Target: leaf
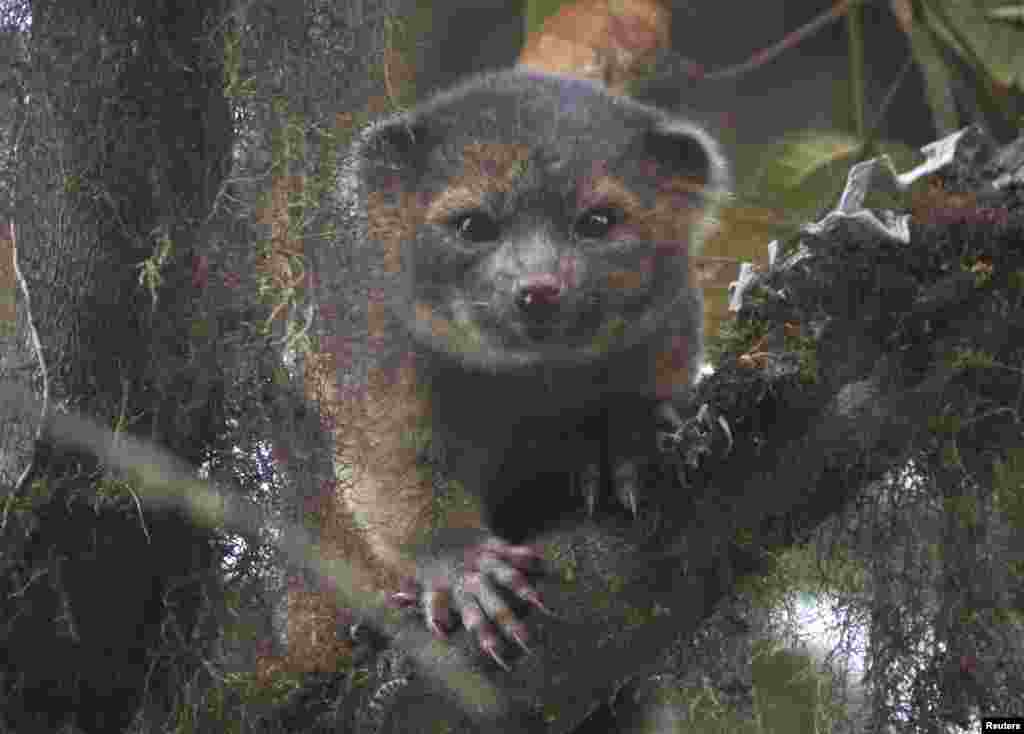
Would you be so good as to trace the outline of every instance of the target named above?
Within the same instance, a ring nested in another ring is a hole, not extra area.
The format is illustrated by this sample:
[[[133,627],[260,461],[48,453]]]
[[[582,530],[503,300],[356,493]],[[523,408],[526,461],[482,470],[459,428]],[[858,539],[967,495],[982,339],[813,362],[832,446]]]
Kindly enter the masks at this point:
[[[990,9],[986,12],[986,16],[993,21],[999,21],[1024,24],[1024,4],[1014,5],[1010,4]]]
[[[824,208],[834,203],[844,184],[848,168],[855,162],[861,150],[860,141],[853,136],[836,131],[803,130],[787,136],[765,153],[766,162],[755,178],[755,191],[751,192],[758,204],[786,213],[786,220],[803,222],[813,219]]]
[[[784,139],[777,156],[765,169],[763,182],[776,190],[791,190],[802,185],[815,175],[836,163],[848,159],[859,151],[860,143],[855,137],[833,131],[801,131]]]
[[[1024,4],[1009,4],[1002,0],[931,0],[927,5],[930,16],[934,9],[950,18],[950,28],[942,23],[933,23],[937,31],[944,40],[962,53],[967,52],[966,59],[973,55],[981,62],[986,73],[1003,86],[1024,86],[1024,26],[1020,23],[1024,15]],[[970,49],[961,49],[961,42],[968,44]],[[1006,21],[1016,19],[1016,23]]]
[[[924,77],[928,102],[932,113],[936,129],[943,135],[949,134],[962,127],[953,92],[953,74],[944,60],[940,49],[930,32],[919,23],[912,22],[904,25],[913,55]]]

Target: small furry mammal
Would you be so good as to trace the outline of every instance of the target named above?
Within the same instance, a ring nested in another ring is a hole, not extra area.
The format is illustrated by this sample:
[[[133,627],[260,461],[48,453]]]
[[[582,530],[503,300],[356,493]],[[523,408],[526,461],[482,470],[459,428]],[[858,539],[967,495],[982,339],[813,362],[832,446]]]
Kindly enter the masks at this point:
[[[365,538],[371,561],[388,573],[417,579],[396,597],[420,604],[431,630],[442,635],[458,615],[484,651],[504,667],[502,637],[527,645],[527,630],[507,600],[514,596],[543,609],[527,574],[538,558],[525,543],[581,506],[570,480],[600,467],[616,498],[635,509],[643,468],[654,450],[654,409],[684,392],[693,380],[701,348],[702,300],[689,262],[727,185],[726,167],[711,136],[691,123],[579,79],[519,69],[478,76],[364,132],[354,148],[367,247],[373,250],[384,285],[369,312],[371,338],[379,342],[380,368],[373,370],[344,431],[354,472],[343,502]],[[434,533],[435,486],[416,466],[419,450],[410,436],[424,429],[442,450],[448,470],[479,500],[479,510],[450,514]],[[597,495],[592,482],[586,492],[589,505]]]

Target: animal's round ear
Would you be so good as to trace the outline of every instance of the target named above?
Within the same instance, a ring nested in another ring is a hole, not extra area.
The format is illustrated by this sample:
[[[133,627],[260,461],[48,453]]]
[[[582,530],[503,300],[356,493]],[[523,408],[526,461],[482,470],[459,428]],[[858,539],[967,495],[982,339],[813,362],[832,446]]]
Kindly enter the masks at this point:
[[[649,127],[633,144],[639,148],[639,159],[653,162],[657,175],[657,189],[671,197],[670,205],[674,210],[683,207],[702,212],[702,216],[692,219],[689,235],[689,253],[698,256],[704,242],[718,227],[717,213],[728,197],[731,182],[727,164],[715,140],[702,129],[684,120],[662,118]]]
[[[726,165],[715,141],[701,129],[681,121],[665,121],[652,126],[645,134],[641,142],[644,157],[656,161],[660,172],[669,177],[685,181],[692,192],[708,199],[713,199],[724,193],[729,184]]]
[[[411,120],[403,117],[387,121],[376,126],[369,131],[358,146],[358,156],[362,164],[364,181],[373,189],[384,187],[393,187],[396,178],[402,182],[414,182],[427,163],[430,151],[436,143],[427,124],[422,121]]]

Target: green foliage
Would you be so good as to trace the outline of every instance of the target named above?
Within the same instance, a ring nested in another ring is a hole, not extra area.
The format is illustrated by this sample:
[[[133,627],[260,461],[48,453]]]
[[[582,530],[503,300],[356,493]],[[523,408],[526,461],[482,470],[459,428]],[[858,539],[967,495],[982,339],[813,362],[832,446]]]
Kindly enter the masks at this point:
[[[860,140],[866,139],[867,133],[865,114],[865,88],[864,77],[865,55],[864,51],[865,45],[863,18],[859,2],[851,2],[847,11],[847,19],[850,66],[850,93],[853,112],[853,129]]]
[[[417,425],[403,432],[402,438],[402,445],[412,449],[419,455],[425,455],[429,450],[432,440],[432,428],[429,421],[422,421]]]
[[[742,323],[735,320],[724,322],[716,335],[708,339],[705,346],[708,360],[714,365],[719,364],[723,356],[727,354],[739,355],[744,353],[767,333],[767,325],[763,322],[747,321]]]
[[[972,258],[972,262],[966,262],[962,264],[962,269],[966,272],[973,272],[975,276],[975,287],[980,288],[986,287],[991,285],[993,281],[993,276],[992,269],[985,261]]]
[[[130,482],[123,480],[106,477],[96,483],[97,500],[102,500],[115,501],[118,499],[132,496],[135,492]]]
[[[917,60],[927,67],[926,75],[930,92],[942,89],[938,85],[944,81],[947,90],[966,81],[977,96],[979,105],[992,122],[999,121],[1019,125],[1021,84],[1024,65],[1024,26],[1010,21],[1005,11],[1011,6],[1003,0],[918,0],[914,9],[923,16],[925,28],[930,38],[932,55],[926,58],[914,48]],[[949,63],[942,55],[956,57],[960,66]],[[944,65],[944,73],[935,72],[940,63]],[[1008,92],[1016,87],[1017,97]]]
[[[943,499],[944,509],[945,513],[957,519],[963,527],[971,527],[977,525],[979,517],[979,510],[976,498],[968,495],[958,495],[960,496],[947,497]]]
[[[628,323],[620,316],[616,316],[606,321],[602,328],[594,337],[591,341],[591,347],[596,354],[603,354],[611,351],[613,345],[622,341],[628,332]]]
[[[217,325],[216,320],[206,316],[199,316],[191,320],[189,333],[191,339],[198,342],[203,341],[207,341],[216,339],[216,333]]]
[[[451,352],[469,354],[479,351],[483,348],[483,338],[478,327],[474,323],[468,322],[464,323],[455,321],[448,321],[448,331],[446,336],[449,341]]]
[[[30,483],[29,491],[22,494],[11,492],[7,493],[2,512],[7,513],[31,513],[48,502],[52,495],[52,490],[48,481],[44,479],[37,479]]]
[[[1019,560],[1010,560],[1008,563],[1008,569],[1011,575],[1017,579],[1020,583],[1024,584],[1024,559]],[[1017,610],[1007,610],[1011,615],[1013,623],[1019,625],[1024,624],[1024,608]]]
[[[734,534],[733,541],[738,547],[746,549],[752,548],[755,541],[754,532],[749,528],[737,528]]]
[[[63,183],[65,193],[72,197],[81,191],[82,184],[82,180],[80,176],[72,173],[69,173],[64,176]]]
[[[292,169],[292,164],[304,160],[306,148],[305,144],[307,124],[305,119],[301,114],[288,111],[289,101],[287,97],[275,97],[272,103],[272,108],[279,117],[281,124],[274,128],[271,142],[272,150],[272,163],[271,172],[273,176],[284,176]]]
[[[1008,274],[1008,287],[1015,290],[1024,291],[1024,270],[1016,270]]]
[[[225,676],[225,688],[232,689],[241,694],[244,700],[250,703],[274,704],[283,702],[292,691],[302,687],[302,677],[296,674],[279,673],[271,677],[269,684],[258,681],[251,672],[246,671]]]
[[[414,57],[417,39],[429,30],[432,15],[421,7],[410,17],[388,16],[385,21],[386,47],[393,52],[396,63],[411,64]],[[414,104],[416,100],[416,90],[414,74],[390,74],[388,89],[390,101],[395,109],[403,109]]]
[[[302,688],[304,682],[302,676],[295,674],[279,673],[261,678],[250,672],[229,672],[213,684],[203,688],[201,693],[191,688],[184,696],[173,716],[170,731],[174,734],[197,734],[213,731],[236,734],[253,730],[253,719],[257,717],[256,712],[285,704],[292,693]],[[193,692],[197,693],[196,697],[187,696]]]
[[[1002,459],[996,459],[993,464],[993,481],[996,506],[1000,512],[1006,516],[1012,527],[1019,531],[1024,531],[1024,449],[1018,448],[1009,448]]]
[[[169,262],[174,249],[168,230],[162,226],[158,226],[151,234],[154,239],[154,254],[136,266],[139,271],[139,285],[146,288],[150,292],[153,310],[155,310],[158,298],[158,292],[163,283],[162,269]]]
[[[838,131],[804,130],[792,133],[771,146],[762,168],[756,173],[752,182],[760,197],[774,205],[794,211],[794,216],[800,218],[802,212],[807,212],[802,221],[807,221],[823,206],[834,202],[836,194],[841,192],[850,165],[857,160],[861,146],[856,138]]]
[[[689,714],[687,723],[677,725],[674,731],[689,734],[758,734],[763,730],[758,724],[730,708],[719,696],[713,685],[706,681],[702,686],[678,690],[662,689],[659,693],[659,704],[675,707]]]
[[[941,458],[943,466],[949,468],[959,467],[962,463],[962,458],[958,446],[954,440],[948,440],[943,443],[941,450]]]
[[[760,259],[765,240],[788,241],[805,222],[815,220],[834,206],[852,164],[880,154],[889,155],[898,171],[917,165],[921,156],[903,144],[876,140],[877,127],[886,111],[866,109],[865,84],[866,53],[870,53],[873,28],[863,25],[858,2],[854,2],[847,9],[849,76],[835,82],[836,97],[829,129],[795,130],[780,141],[769,145],[737,146],[735,168],[740,172],[738,198],[745,206],[725,218],[742,222],[741,226],[730,225],[729,255]],[[1024,26],[1013,6],[999,0],[918,0],[910,4],[914,19],[904,25],[914,58],[926,81],[926,96],[938,130],[944,134],[960,129],[979,111],[988,127],[1004,133],[1024,127]],[[874,190],[865,204],[869,207],[903,208],[892,194]],[[776,213],[771,222],[752,218],[758,208]],[[553,7],[536,12],[539,19],[554,11]]]
[[[314,175],[310,177],[304,190],[304,194],[311,207],[320,202],[324,196],[331,192],[336,183],[337,173],[337,162],[341,148],[341,136],[335,130],[327,129],[319,129],[314,131],[317,157]],[[326,241],[333,241],[333,231],[330,236],[320,233]]]
[[[951,364],[954,369],[961,370],[989,369],[996,366],[995,360],[992,354],[975,350],[964,348],[954,350],[951,360]],[[947,422],[956,418],[956,416],[944,416]],[[956,433],[959,429],[958,423],[954,429],[946,432]],[[929,426],[931,430],[935,431],[937,429],[932,428],[930,422]]]
[[[756,603],[766,608],[775,607],[785,602],[788,597],[795,593],[856,595],[864,591],[867,583],[867,573],[862,563],[851,555],[841,545],[831,548],[829,556],[821,559],[812,544],[792,547],[771,557],[771,569],[764,575],[744,578],[741,584],[743,589],[752,595]]]
[[[242,56],[242,50],[241,37],[236,28],[229,26],[224,30],[224,91],[227,98],[234,100],[250,99],[255,97],[257,90],[256,80],[252,78],[245,79],[241,78]]]
[[[556,571],[555,575],[568,585],[574,584],[577,578],[579,570],[579,566],[578,561],[574,555],[565,553],[556,552],[556,556],[550,559],[552,566]]]
[[[747,190],[740,193],[741,198],[773,210],[786,212],[786,219],[778,219],[768,233],[771,238],[788,239],[806,222],[815,220],[834,206],[844,188],[850,168],[856,163],[877,155],[887,155],[898,170],[915,166],[919,157],[905,145],[888,142],[867,146],[864,140],[837,130],[800,130],[787,135],[779,141],[759,150],[760,159],[765,161],[749,180]],[[897,204],[889,195],[875,192],[869,195],[868,206],[893,206]]]
[[[474,494],[466,489],[464,485],[457,480],[445,478],[442,483],[442,487],[435,494],[435,499],[433,505],[433,515],[431,527],[435,529],[443,528],[449,525],[449,519],[461,515],[479,515],[482,511],[478,500]],[[433,471],[432,467],[426,467],[424,471]]]
[[[348,113],[349,119],[349,123],[339,128],[336,134],[336,143],[339,149],[346,148],[350,146],[358,132],[369,124],[372,116],[366,109]]]
[[[810,655],[780,648],[776,643],[761,641],[754,644],[752,671],[754,714],[753,718],[733,706],[708,679],[701,684],[683,687],[668,685],[658,687],[644,703],[650,716],[629,731],[657,732],[670,731],[679,734],[793,734],[829,732],[841,711],[841,706],[832,696],[832,679],[828,673],[819,670]]]
[[[961,430],[961,424],[960,417],[956,415],[943,415],[939,416],[931,416],[928,420],[928,430],[934,434],[954,436]]]
[[[527,36],[540,29],[543,23],[549,16],[554,15],[565,2],[565,0],[527,0],[525,8],[525,20]]]
[[[798,356],[800,368],[799,374],[801,382],[809,385],[816,384],[818,380],[817,343],[815,339],[809,336],[787,335],[784,339],[784,344],[786,349],[793,352]]]
[[[810,655],[792,650],[782,649],[772,643],[762,641],[755,643],[752,671],[758,731],[768,734],[830,732],[840,710],[840,704],[833,700],[830,675],[818,669]]]

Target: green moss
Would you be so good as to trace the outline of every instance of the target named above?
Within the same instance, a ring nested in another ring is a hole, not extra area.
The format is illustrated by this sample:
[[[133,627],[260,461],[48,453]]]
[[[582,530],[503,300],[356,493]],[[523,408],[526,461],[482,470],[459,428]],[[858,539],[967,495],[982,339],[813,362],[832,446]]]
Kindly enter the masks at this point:
[[[1024,610],[1000,606],[993,609],[993,620],[995,624],[1002,626],[1019,626],[1024,624]],[[1024,561],[1019,561],[1016,568],[1011,568],[1011,573],[1014,573],[1018,579],[1024,578]]]
[[[576,581],[578,574],[578,562],[575,556],[570,553],[558,553],[553,556],[549,556],[549,560],[553,565],[558,576],[567,584],[572,584]]]
[[[255,97],[257,89],[255,78],[243,79],[241,74],[242,62],[241,37],[235,28],[228,27],[224,33],[224,92],[226,97],[231,100],[247,100]]]
[[[941,451],[941,457],[943,465],[947,467],[956,467],[962,465],[962,460],[957,443],[953,440],[944,441]]]
[[[983,369],[992,368],[995,364],[994,356],[988,353],[965,348],[965,349],[955,349],[950,360],[951,366],[955,369],[960,370]]]
[[[932,416],[928,418],[928,427],[929,431],[937,435],[953,436],[959,433],[961,426],[961,422],[959,416],[953,415],[943,415],[939,416]]]
[[[966,495],[950,497],[944,498],[943,502],[946,513],[956,518],[965,527],[970,527],[975,526],[978,522],[978,504],[976,498]]]
[[[1024,270],[1015,270],[1008,275],[1008,284],[1011,289],[1018,290],[1024,290]]]
[[[993,482],[996,506],[1000,512],[1004,514],[1013,528],[1019,531],[1024,531],[1024,448],[1008,448],[1002,460],[996,459],[993,464]]]
[[[432,22],[432,14],[421,5],[412,15],[403,17],[392,16],[385,20],[386,45],[403,63],[411,67],[415,63],[417,40],[429,32]],[[395,109],[403,109],[415,104],[417,91],[414,74],[408,74],[405,78],[394,84],[389,91],[391,103]]]
[[[430,448],[432,438],[432,428],[428,421],[419,421],[416,425],[402,432],[401,439],[401,445],[405,448],[411,449],[419,455],[425,454]]]
[[[754,534],[752,530],[748,528],[739,528],[735,531],[733,540],[736,545],[741,548],[750,548],[754,541]]]
[[[431,528],[428,532],[447,527],[452,525],[450,518],[454,516],[478,516],[483,513],[478,499],[472,492],[468,491],[462,483],[453,479],[442,480],[440,489],[436,492],[432,510],[433,514]],[[423,479],[436,481],[433,468],[427,466],[426,470],[430,472],[430,476]]]
[[[343,144],[341,139],[342,135],[332,130],[321,130],[317,132],[316,141],[317,161],[314,175],[308,182],[305,191],[308,205],[313,206],[319,204],[325,194],[333,190],[337,180],[337,160]]]
[[[565,0],[529,0],[526,4],[525,20],[527,36],[539,30],[546,19],[558,12],[560,6],[564,4]]]
[[[781,648],[770,642],[758,641],[754,646],[752,669],[755,702],[761,731],[766,732],[792,733],[830,731],[840,705],[832,699],[830,675],[818,670],[810,655]]]
[[[552,724],[558,721],[561,714],[559,709],[555,704],[547,703],[542,707],[541,714],[543,721],[547,724]]]
[[[472,354],[482,349],[483,339],[480,329],[477,325],[470,323],[449,322],[450,327],[448,331],[448,348],[455,354]]]
[[[63,184],[64,190],[67,195],[72,196],[80,192],[82,183],[81,178],[74,174],[66,174],[63,180]]]
[[[797,355],[800,367],[799,374],[801,382],[805,384],[816,384],[818,380],[817,343],[813,338],[797,335],[785,337],[785,348]]]
[[[767,556],[767,560],[771,566],[770,570],[761,575],[752,575],[740,579],[739,588],[750,595],[755,603],[766,608],[778,606],[793,591],[817,594],[832,592],[855,594],[863,592],[866,587],[867,573],[862,563],[844,549],[836,547],[827,558],[820,558],[815,550],[809,545],[790,547],[783,552]]]
[[[30,483],[29,491],[20,496],[12,492],[8,493],[5,501],[2,506],[5,512],[18,513],[34,513],[40,507],[46,504],[52,498],[52,489],[46,479],[37,479]]]
[[[597,355],[605,354],[610,351],[614,344],[620,343],[624,340],[627,329],[627,322],[621,317],[616,317],[605,322],[600,330],[592,339],[590,347],[593,353]]]
[[[708,356],[712,364],[718,364],[726,354],[738,355],[746,352],[767,333],[767,326],[764,322],[756,321],[747,321],[743,323],[732,321],[723,323],[717,335],[707,341],[706,345]]]

